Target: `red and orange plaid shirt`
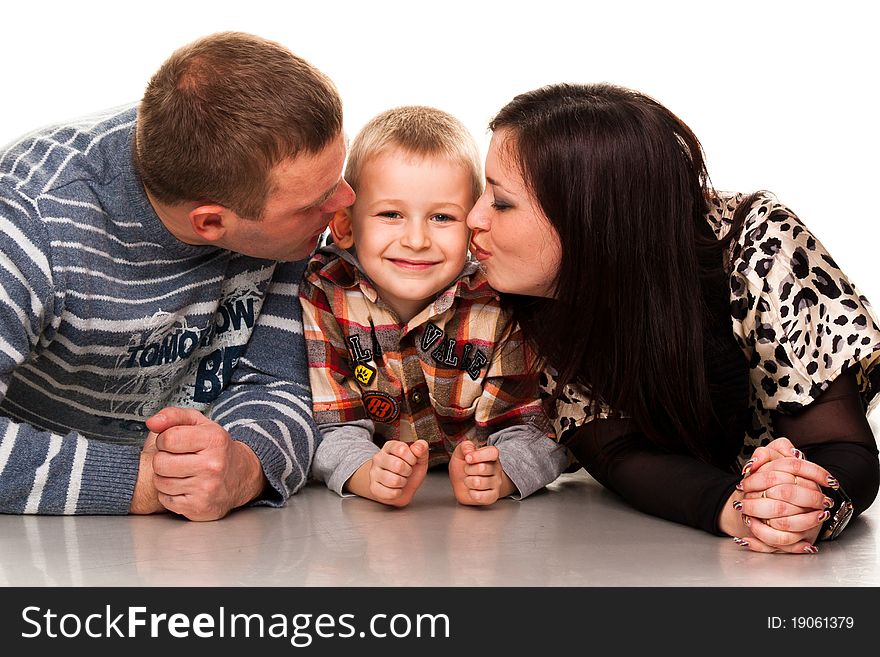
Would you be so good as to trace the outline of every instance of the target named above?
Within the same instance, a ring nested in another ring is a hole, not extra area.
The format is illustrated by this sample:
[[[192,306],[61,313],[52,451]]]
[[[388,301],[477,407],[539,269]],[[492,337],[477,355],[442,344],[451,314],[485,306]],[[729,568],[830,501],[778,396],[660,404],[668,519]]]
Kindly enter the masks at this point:
[[[309,361],[314,413],[318,425],[372,419],[375,425],[374,442],[380,445],[390,439],[410,442],[420,437],[430,443],[430,464],[446,462],[457,444],[466,438],[484,446],[492,433],[515,424],[533,424],[551,439],[554,435],[540,403],[536,377],[531,368],[533,356],[521,338],[520,332],[475,263],[469,261],[460,276],[425,309],[405,325],[381,300],[367,277],[357,268],[351,255],[332,245],[319,250],[308,265],[300,291]]]

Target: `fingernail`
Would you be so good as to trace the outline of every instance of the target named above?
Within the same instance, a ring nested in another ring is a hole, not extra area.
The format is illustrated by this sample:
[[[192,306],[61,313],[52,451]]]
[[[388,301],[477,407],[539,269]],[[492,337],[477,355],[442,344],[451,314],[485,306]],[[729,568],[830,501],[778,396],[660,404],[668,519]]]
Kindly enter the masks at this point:
[[[800,450],[796,448],[792,448],[791,452],[792,452],[793,456],[799,459],[805,459],[805,457],[804,453]]]
[[[822,523],[830,517],[830,511],[826,509],[826,510],[820,513],[818,518],[818,522]]]
[[[743,507],[742,501],[738,500],[735,500],[732,505],[735,510],[741,512]]]
[[[803,550],[806,553],[814,554],[818,553],[819,549],[814,545],[811,544],[804,547]]]
[[[733,537],[734,542],[743,547],[748,547],[749,544],[748,541],[738,537]]]
[[[832,508],[834,506],[834,502],[831,498],[825,497],[823,501],[823,506],[824,506],[828,509]]]
[[[742,473],[744,476],[750,474],[751,466],[754,464],[755,460],[753,459],[749,459],[745,464],[743,468]]]
[[[837,479],[830,475],[827,478],[827,480],[828,486],[832,488],[833,489],[837,489],[841,486],[840,485]]]
[[[735,487],[737,490],[742,491],[744,490],[744,487],[742,481],[741,481],[737,483]]]

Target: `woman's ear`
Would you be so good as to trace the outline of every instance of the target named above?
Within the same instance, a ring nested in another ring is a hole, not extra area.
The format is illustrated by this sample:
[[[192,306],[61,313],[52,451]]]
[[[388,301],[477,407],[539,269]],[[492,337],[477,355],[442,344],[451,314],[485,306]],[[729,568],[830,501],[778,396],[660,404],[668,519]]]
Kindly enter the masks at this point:
[[[333,238],[333,242],[341,248],[347,249],[354,245],[350,208],[345,208],[337,211],[329,223],[329,227]]]

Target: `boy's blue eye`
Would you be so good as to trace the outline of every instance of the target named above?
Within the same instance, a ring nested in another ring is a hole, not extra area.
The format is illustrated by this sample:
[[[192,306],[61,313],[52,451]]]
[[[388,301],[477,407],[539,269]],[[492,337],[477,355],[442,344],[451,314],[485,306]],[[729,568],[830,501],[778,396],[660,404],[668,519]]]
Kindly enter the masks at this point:
[[[377,216],[393,219],[398,219],[402,217],[400,213],[396,211],[386,211],[377,213]]]
[[[432,217],[433,220],[442,223],[452,222],[456,221],[455,217],[447,214],[437,214]]]

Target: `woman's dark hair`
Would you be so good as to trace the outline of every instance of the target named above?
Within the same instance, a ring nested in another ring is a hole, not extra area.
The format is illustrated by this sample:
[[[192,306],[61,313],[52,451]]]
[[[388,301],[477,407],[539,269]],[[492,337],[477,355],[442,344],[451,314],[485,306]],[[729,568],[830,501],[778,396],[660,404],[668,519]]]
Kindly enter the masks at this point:
[[[490,123],[490,129],[508,131],[505,156],[512,157],[532,194],[557,233],[563,249],[553,299],[506,296],[528,339],[557,374],[557,396],[570,382],[586,385],[596,399],[629,416],[654,443],[677,451],[684,448],[711,460],[704,435],[717,417],[710,392],[707,358],[735,349],[736,380],[744,384],[747,365],[732,336],[728,281],[722,255],[744,220],[745,211],[737,212],[728,238],[718,241],[705,216],[713,199],[700,143],[691,130],[667,108],[641,93],[608,84],[580,85],[561,84],[541,88],[515,97]],[[708,334],[727,336],[727,343],[719,347]],[[722,331],[706,331],[720,324]]]

